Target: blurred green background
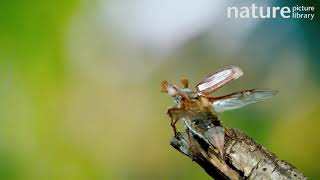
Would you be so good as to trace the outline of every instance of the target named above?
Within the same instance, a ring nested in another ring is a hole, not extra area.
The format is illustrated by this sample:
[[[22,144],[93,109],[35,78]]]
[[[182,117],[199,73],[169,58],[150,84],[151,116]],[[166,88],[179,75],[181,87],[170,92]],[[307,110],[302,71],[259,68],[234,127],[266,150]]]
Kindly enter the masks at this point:
[[[179,84],[180,77],[188,77],[193,86],[208,74],[228,65],[239,65],[245,73],[243,77],[218,91],[215,96],[249,88],[268,88],[278,90],[279,94],[273,99],[237,110],[224,113],[220,115],[226,126],[241,129],[277,155],[293,164],[312,180],[320,178],[318,161],[320,160],[319,121],[320,111],[320,72],[319,19],[317,13],[313,21],[290,19],[250,19],[244,20],[226,19],[226,6],[253,3],[245,1],[213,1],[203,0],[186,2],[181,0],[171,1],[138,0],[127,2],[122,0],[116,1],[91,1],[69,0],[46,1],[28,0],[2,1],[0,8],[0,179],[183,179],[209,179],[209,177],[199,166],[170,147],[168,143],[172,132],[165,109],[172,104],[172,99],[166,95],[159,92],[159,83],[164,80]],[[291,5],[308,3],[294,0],[278,2],[266,0],[255,4],[272,5]],[[307,2],[311,4],[319,8],[319,2]]]

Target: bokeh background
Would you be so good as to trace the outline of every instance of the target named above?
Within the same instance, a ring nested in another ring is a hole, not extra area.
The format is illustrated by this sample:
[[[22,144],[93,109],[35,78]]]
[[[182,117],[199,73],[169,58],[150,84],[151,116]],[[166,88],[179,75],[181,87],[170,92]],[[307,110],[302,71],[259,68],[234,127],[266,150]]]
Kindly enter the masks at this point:
[[[30,0],[2,1],[0,8],[0,179],[69,179],[210,179],[199,166],[170,147],[168,143],[172,132],[165,109],[172,104],[172,99],[166,95],[159,92],[159,83],[164,80],[179,84],[180,77],[189,77],[192,87],[204,77],[220,68],[231,65],[238,65],[246,72],[244,76],[218,91],[215,95],[220,95],[244,89],[257,88],[270,88],[280,91],[273,99],[237,110],[219,114],[226,126],[241,129],[277,155],[293,164],[312,180],[320,178],[319,168],[320,152],[319,130],[320,102],[319,94],[320,86],[320,47],[318,1],[256,1],[257,5],[271,6],[276,5],[313,5],[317,11],[314,20],[280,19],[226,19],[226,7],[233,5],[237,6],[248,5],[253,1],[196,0],[198,1],[167,0],[101,1],[60,0],[52,1]]]

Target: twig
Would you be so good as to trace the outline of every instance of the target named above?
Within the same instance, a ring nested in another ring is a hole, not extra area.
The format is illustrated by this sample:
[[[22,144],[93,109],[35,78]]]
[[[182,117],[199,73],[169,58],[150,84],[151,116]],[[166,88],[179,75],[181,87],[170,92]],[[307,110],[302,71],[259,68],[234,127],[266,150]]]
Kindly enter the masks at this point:
[[[177,133],[179,134],[170,140],[170,144],[176,149],[185,155],[190,157],[194,161],[200,165],[212,178],[217,179],[272,179],[276,180],[289,179],[307,179],[301,172],[287,162],[279,159],[272,153],[268,151],[262,146],[256,143],[254,140],[238,130],[234,129],[229,129],[225,128],[225,157],[223,161],[217,154],[217,150],[195,135],[192,135],[191,140],[191,147],[190,145],[188,137],[186,133]]]

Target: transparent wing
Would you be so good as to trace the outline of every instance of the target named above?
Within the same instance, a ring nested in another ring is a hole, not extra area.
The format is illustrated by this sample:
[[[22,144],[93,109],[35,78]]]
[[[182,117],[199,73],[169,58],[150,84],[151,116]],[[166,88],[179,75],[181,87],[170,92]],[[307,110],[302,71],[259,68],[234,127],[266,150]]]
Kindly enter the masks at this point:
[[[258,90],[252,89],[254,90],[246,90],[239,92],[233,93],[225,96],[209,99],[212,103],[212,105],[215,111],[220,112],[240,108],[249,104],[265,100],[270,98],[275,95],[278,91],[270,90]]]
[[[218,71],[208,76],[201,82],[196,86],[197,90],[202,93],[206,95],[207,95],[218,89],[223,86],[227,83],[233,80],[238,78],[243,75],[243,74],[242,70],[238,67],[234,66],[230,66],[230,67],[225,68]]]

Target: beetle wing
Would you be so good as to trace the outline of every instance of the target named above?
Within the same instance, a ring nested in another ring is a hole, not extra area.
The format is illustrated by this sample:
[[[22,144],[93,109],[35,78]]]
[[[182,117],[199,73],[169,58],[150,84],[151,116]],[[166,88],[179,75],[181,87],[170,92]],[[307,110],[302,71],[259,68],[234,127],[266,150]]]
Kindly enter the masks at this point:
[[[241,69],[239,67],[235,66],[232,66],[225,68],[214,73],[206,77],[203,81],[199,83],[196,87],[198,91],[206,95],[207,95],[215,91],[223,86],[227,83],[233,80],[238,78],[243,75],[243,73]]]
[[[240,108],[249,104],[265,100],[270,98],[275,95],[278,91],[270,90],[258,90],[252,89],[254,90],[246,90],[230,94],[225,96],[214,98],[209,98],[215,111],[220,112]]]
[[[225,142],[224,133],[224,128],[220,126],[215,126],[207,130],[204,134],[204,138],[206,138],[209,142],[212,145],[216,148],[217,148],[222,159],[223,159],[224,155],[224,140]]]

